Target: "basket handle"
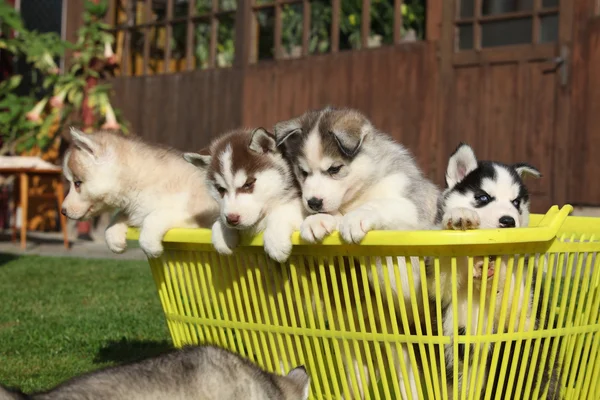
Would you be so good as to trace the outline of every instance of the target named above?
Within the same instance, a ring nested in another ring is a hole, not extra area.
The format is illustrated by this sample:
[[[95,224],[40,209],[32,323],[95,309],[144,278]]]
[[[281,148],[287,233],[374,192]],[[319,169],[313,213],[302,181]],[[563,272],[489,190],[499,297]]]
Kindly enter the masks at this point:
[[[556,205],[552,206],[548,212],[544,216],[538,225],[538,228],[544,229],[547,236],[547,240],[552,239],[558,235],[558,232],[571,212],[573,211],[573,206],[568,204],[559,209]]]

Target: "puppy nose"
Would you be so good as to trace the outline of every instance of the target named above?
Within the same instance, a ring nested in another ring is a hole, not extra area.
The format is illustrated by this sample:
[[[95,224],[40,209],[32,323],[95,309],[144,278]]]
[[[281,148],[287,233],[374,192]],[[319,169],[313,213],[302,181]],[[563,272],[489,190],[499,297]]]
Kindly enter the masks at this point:
[[[499,219],[500,225],[503,228],[508,228],[515,227],[516,225],[515,219],[513,217],[509,216],[503,216]]]
[[[65,217],[67,214],[66,208],[62,207],[61,210],[61,215],[62,213]]]
[[[315,197],[311,197],[307,202],[308,206],[313,210],[316,211],[320,211],[322,207],[323,203],[323,200]]]
[[[226,220],[228,224],[232,225],[236,226],[235,225],[239,224],[240,218],[241,217],[237,214],[229,214],[226,216]]]

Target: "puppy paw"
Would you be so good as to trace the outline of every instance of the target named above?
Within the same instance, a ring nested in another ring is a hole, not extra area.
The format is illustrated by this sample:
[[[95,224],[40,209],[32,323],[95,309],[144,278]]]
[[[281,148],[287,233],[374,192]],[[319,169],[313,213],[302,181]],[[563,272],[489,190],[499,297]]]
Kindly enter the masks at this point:
[[[146,255],[150,258],[158,258],[163,254],[164,248],[163,249],[161,238],[150,238],[140,235],[139,244],[142,249]]]
[[[119,254],[123,253],[126,250],[127,246],[126,236],[127,232],[127,226],[123,224],[109,226],[105,231],[105,240],[108,247],[112,252]]]
[[[265,252],[269,257],[278,262],[285,262],[289,257],[292,251],[291,232],[284,229],[273,228],[267,227],[264,232],[263,239]]]
[[[374,229],[376,225],[377,219],[373,211],[361,210],[354,210],[343,217],[339,227],[339,230],[342,237],[347,243],[359,243],[369,231]]]
[[[235,230],[225,227],[220,221],[216,221],[213,225],[212,229],[212,233],[211,237],[213,246],[218,253],[226,255],[230,255],[233,254],[233,249],[237,247],[239,243],[239,232]]]
[[[335,216],[328,214],[315,214],[307,217],[302,223],[300,227],[300,235],[303,240],[313,243],[321,242],[325,236],[327,236],[338,228],[338,221]]]
[[[478,229],[480,225],[480,219],[478,214],[474,211],[470,209],[464,208],[455,208],[447,211],[442,220],[443,228],[449,230],[463,230]]]
[[[485,262],[483,258],[478,257],[474,260],[473,271],[473,277],[477,279],[481,279],[484,274],[484,268]],[[488,279],[492,278],[495,272],[495,264],[496,256],[490,256],[488,263],[487,275]]]

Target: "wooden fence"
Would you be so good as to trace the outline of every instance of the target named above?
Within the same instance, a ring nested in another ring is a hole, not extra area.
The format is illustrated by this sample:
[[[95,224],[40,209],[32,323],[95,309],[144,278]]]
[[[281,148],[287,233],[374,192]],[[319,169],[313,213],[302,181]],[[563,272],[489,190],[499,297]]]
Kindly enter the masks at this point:
[[[308,109],[331,105],[355,107],[366,113],[374,123],[412,150],[420,164],[437,183],[442,184],[448,156],[460,141],[472,143],[479,157],[510,162],[526,161],[536,165],[545,176],[538,182],[531,182],[535,211],[542,211],[552,204],[569,202],[573,204],[600,205],[600,162],[595,159],[595,150],[600,147],[600,36],[600,23],[595,2],[588,0],[561,1],[546,9],[536,0],[534,13],[517,12],[507,15],[512,18],[532,18],[533,32],[528,44],[484,48],[487,25],[498,19],[476,14],[472,19],[458,16],[458,0],[428,2],[426,40],[402,43],[400,17],[394,19],[394,43],[376,48],[365,48],[367,22],[361,21],[360,49],[341,52],[334,38],[326,54],[307,54],[307,36],[303,34],[301,55],[293,60],[281,59],[281,23],[274,23],[273,60],[259,61],[255,55],[254,15],[264,7],[241,1],[236,11],[236,60],[230,68],[214,68],[216,52],[211,44],[208,69],[194,69],[189,61],[182,72],[157,74],[143,73],[114,78],[115,102],[123,111],[135,132],[150,140],[171,145],[184,150],[201,149],[214,137],[229,129],[241,126],[270,126],[278,121],[296,116]],[[479,40],[472,50],[461,52],[455,35],[466,22],[476,25],[471,40]],[[549,35],[536,33],[551,18],[557,18],[554,42],[544,42]],[[285,4],[312,2],[278,0],[271,4],[277,17]],[[180,20],[189,26],[201,17],[188,15]],[[220,17],[213,3],[208,22]],[[333,39],[337,30],[332,26],[330,35]],[[186,49],[185,59],[190,61],[190,51]],[[333,0],[332,7],[340,6],[339,0]],[[473,0],[474,7],[481,6],[481,1]],[[163,66],[168,69],[169,62],[165,58]]]

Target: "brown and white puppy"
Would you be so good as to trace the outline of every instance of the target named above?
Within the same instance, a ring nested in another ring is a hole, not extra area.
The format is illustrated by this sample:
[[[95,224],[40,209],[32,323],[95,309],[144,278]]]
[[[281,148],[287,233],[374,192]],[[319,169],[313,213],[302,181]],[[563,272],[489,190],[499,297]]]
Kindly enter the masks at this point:
[[[263,128],[252,130],[234,130],[214,140],[210,146],[210,155],[203,155],[196,153],[185,153],[184,158],[202,169],[208,168],[208,189],[220,207],[220,217],[214,224],[212,230],[212,239],[215,249],[222,254],[231,254],[239,241],[239,232],[243,231],[253,235],[263,232],[265,252],[273,259],[279,262],[287,261],[292,249],[291,236],[293,232],[299,229],[304,217],[299,191],[288,163],[277,150],[275,138]]]
[[[139,243],[144,252],[150,257],[158,257],[163,253],[162,238],[170,228],[211,227],[218,214],[218,205],[209,194],[205,186],[197,183],[206,180],[206,171],[194,167],[185,161],[177,151],[151,145],[139,139],[104,131],[88,134],[71,128],[72,143],[63,160],[63,172],[70,185],[70,189],[63,203],[62,213],[72,219],[82,220],[92,217],[103,211],[119,210],[105,232],[106,243],[112,252],[121,253],[126,250],[126,233],[129,226],[141,228]]]

